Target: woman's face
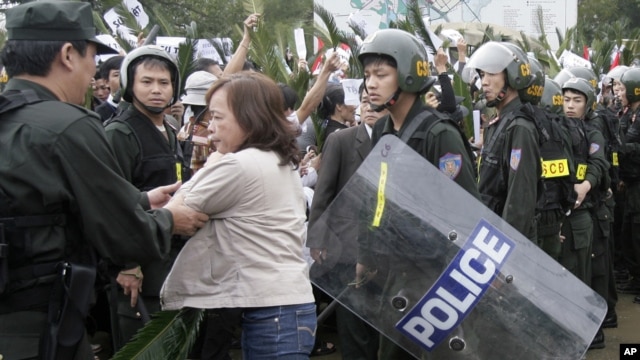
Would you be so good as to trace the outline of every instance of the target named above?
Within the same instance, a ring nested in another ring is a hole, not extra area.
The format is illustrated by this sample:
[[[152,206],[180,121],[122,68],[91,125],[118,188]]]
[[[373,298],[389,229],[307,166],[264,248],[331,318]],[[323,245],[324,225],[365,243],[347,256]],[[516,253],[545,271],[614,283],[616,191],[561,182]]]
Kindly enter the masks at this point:
[[[227,91],[221,88],[212,95],[209,105],[209,109],[212,119],[208,128],[211,133],[211,140],[216,147],[218,152],[224,154],[237,151],[246,138],[246,132],[241,128],[227,102]]]

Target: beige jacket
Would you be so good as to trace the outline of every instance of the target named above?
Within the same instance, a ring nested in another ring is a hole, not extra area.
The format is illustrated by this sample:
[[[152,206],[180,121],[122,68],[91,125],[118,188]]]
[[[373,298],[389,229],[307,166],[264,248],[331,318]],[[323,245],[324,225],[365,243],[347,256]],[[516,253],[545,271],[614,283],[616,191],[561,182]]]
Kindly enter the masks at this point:
[[[224,155],[217,163],[200,170],[175,196],[184,195],[186,205],[210,215],[210,221],[187,242],[175,262],[161,290],[162,308],[170,310],[184,307],[205,308],[238,308],[288,305],[314,302],[307,266],[302,254],[305,213],[305,201],[298,173],[289,166],[279,166],[280,160],[276,153],[250,149]]]

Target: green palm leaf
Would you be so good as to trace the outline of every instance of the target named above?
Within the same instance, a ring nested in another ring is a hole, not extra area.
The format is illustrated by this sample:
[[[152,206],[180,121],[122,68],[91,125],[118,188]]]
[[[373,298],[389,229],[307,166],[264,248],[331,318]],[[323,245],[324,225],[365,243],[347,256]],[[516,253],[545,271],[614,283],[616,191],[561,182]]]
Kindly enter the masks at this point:
[[[194,65],[194,56],[197,51],[197,43],[198,39],[197,30],[197,26],[195,22],[193,22],[188,26],[186,26],[186,31],[185,42],[181,43],[178,48],[177,60],[179,72],[181,77],[180,94],[184,93],[184,88],[186,79],[193,69]]]
[[[263,0],[243,0],[242,5],[244,10],[250,14],[255,14],[253,13],[262,14],[264,13],[264,5]]]
[[[186,359],[189,351],[195,340],[205,310],[201,309],[185,308],[178,311],[161,311],[155,314],[152,320],[148,323],[134,336],[133,340],[126,344],[111,360],[145,360],[168,359]]]
[[[472,112],[473,106],[470,92],[468,84],[465,83],[457,72],[454,72],[453,87],[455,95],[464,97],[464,99],[460,105],[465,107],[470,110],[468,115],[464,118],[463,122],[464,126],[463,130],[465,133],[467,138],[474,136],[474,130]]]
[[[330,12],[320,5],[314,2],[314,12],[321,20],[325,27],[317,26],[315,28],[316,32],[316,36],[322,39],[326,46],[336,48],[342,41],[342,39],[346,37],[344,33],[337,27],[334,16]]]
[[[423,20],[422,11],[419,5],[417,0],[410,0],[407,6],[407,18],[411,25],[414,30],[409,33],[415,33],[423,42],[431,53],[435,54],[437,49],[433,43],[430,36],[426,25]]]

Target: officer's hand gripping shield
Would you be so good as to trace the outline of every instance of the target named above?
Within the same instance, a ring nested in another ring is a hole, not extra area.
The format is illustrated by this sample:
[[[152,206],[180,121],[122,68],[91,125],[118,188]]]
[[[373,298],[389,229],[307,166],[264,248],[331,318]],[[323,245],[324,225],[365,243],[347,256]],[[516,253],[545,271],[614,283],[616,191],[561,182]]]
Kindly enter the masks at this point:
[[[389,135],[382,138],[356,173],[309,232],[323,238],[328,256],[322,264],[314,263],[311,269],[312,281],[344,306],[417,358],[434,359],[580,359],[587,350],[606,313],[606,304],[604,300],[512,227],[394,136]],[[356,258],[341,253],[355,247],[362,276],[356,278]],[[456,163],[441,166],[455,172]]]

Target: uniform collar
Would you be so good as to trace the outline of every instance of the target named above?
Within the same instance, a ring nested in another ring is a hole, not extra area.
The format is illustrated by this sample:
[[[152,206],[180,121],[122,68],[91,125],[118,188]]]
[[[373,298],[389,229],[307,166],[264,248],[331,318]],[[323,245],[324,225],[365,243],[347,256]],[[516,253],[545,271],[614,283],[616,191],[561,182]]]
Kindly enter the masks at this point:
[[[391,115],[386,115],[384,119],[384,126],[383,130],[382,135],[391,134],[400,134],[417,115],[423,111],[424,107],[420,99],[420,97],[416,97],[416,99],[406,116],[405,120],[402,125],[399,131],[395,132],[394,125]]]
[[[39,99],[46,100],[61,101],[49,89],[35,82],[23,79],[15,78],[11,78],[7,83],[5,87],[4,91],[17,90],[26,90],[30,89],[34,91],[37,95]]]

